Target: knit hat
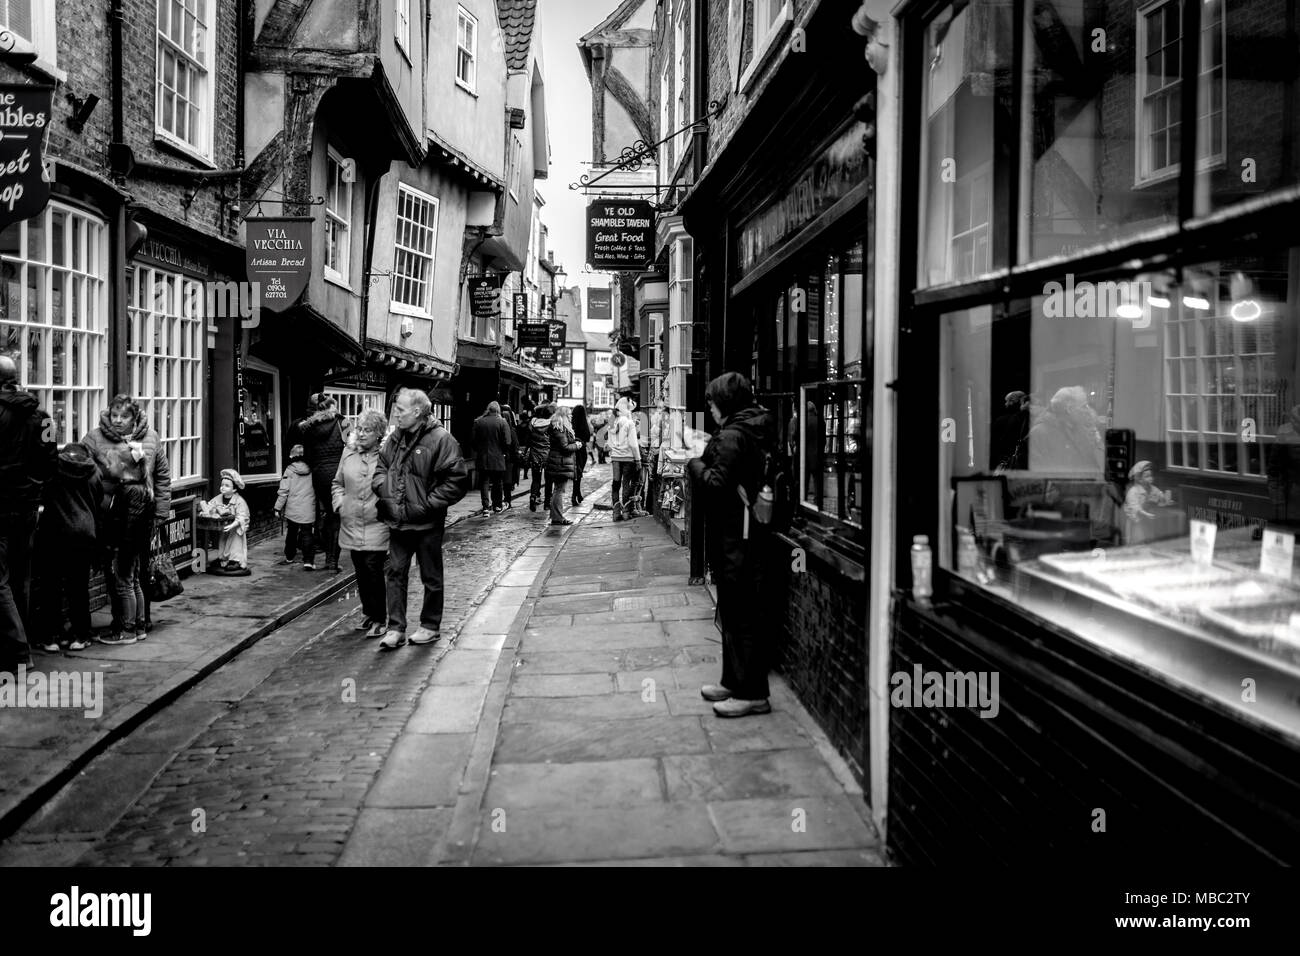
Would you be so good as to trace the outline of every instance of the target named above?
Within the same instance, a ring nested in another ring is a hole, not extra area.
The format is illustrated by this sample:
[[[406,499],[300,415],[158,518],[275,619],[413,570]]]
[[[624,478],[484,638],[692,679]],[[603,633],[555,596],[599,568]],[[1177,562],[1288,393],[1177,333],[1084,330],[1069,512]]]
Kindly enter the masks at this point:
[[[1143,472],[1151,468],[1151,462],[1143,460],[1135,463],[1129,472],[1129,477],[1130,481],[1135,481],[1139,480]]]
[[[289,450],[289,456],[290,460],[305,458],[305,448],[300,444],[296,444]]]
[[[220,478],[225,479],[228,477],[237,490],[243,490],[245,486],[245,482],[236,470],[227,467],[220,472]]]

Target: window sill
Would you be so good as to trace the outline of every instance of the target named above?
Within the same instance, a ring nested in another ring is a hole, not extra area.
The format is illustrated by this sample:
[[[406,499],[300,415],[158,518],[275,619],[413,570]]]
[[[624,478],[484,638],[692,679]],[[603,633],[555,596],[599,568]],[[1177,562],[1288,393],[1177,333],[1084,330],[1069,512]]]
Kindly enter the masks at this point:
[[[423,309],[398,302],[390,302],[389,307],[389,311],[394,314],[426,319],[433,320],[432,314]]]
[[[324,267],[323,274],[324,280],[348,292],[355,294],[352,288],[345,277],[341,274],[328,267]]]
[[[476,98],[480,95],[476,92],[476,89],[463,81],[457,76],[454,81],[456,86],[466,93]]]
[[[778,20],[763,39],[757,43],[749,65],[741,75],[739,83],[741,93],[747,95],[756,81],[758,74],[764,69],[782,37],[787,31],[793,18],[791,4],[786,2],[778,16]]]
[[[154,145],[165,151],[177,155],[210,171],[218,168],[211,158],[166,132],[160,128],[155,128]]]
[[[68,76],[66,72],[58,68],[53,63],[40,57],[35,61],[22,68],[30,74],[37,74],[42,78],[49,78],[60,84],[66,83]]]
[[[866,585],[866,571],[865,562],[849,553],[850,549],[856,550],[856,546],[848,539],[836,533],[836,529],[798,519],[786,532],[778,532],[775,537],[794,548],[799,548],[829,570],[848,581]]]

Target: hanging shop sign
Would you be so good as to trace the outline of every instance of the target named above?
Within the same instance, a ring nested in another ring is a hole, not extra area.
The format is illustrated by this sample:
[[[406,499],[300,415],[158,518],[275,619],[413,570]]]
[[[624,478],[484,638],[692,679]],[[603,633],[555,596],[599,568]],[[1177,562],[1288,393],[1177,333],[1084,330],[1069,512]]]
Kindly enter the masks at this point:
[[[311,232],[314,219],[310,217],[251,217],[245,220],[246,232],[247,275],[250,282],[257,283],[259,307],[283,312],[296,303],[306,288],[311,276]]]
[[[528,295],[524,292],[516,292],[512,294],[513,316],[515,320],[520,321],[526,320],[528,311]]]
[[[44,209],[50,197],[50,186],[45,177],[43,150],[52,111],[53,87],[38,85],[0,85],[0,229],[35,216]]]
[[[549,347],[550,343],[550,329],[546,323],[531,323],[521,322],[518,326],[517,346],[519,349]]]
[[[741,277],[774,255],[803,229],[858,186],[867,182],[867,159],[861,148],[863,124],[853,123],[805,169],[801,176],[777,198],[741,224],[737,232],[736,263]]]
[[[611,372],[611,354],[607,352],[596,352],[594,355],[594,361],[593,374],[597,376],[609,375]]]
[[[553,367],[557,362],[557,354],[559,350],[552,346],[541,346],[536,349],[535,354],[535,360],[540,364]]]
[[[587,209],[587,260],[593,268],[631,271],[644,269],[654,258],[655,219],[652,204],[646,201],[605,201],[590,202]]]
[[[612,317],[612,291],[609,289],[587,288],[587,318],[591,321],[609,321]]]
[[[500,315],[500,295],[504,278],[504,274],[482,274],[469,276],[469,284],[473,316],[477,318],[494,317]]]
[[[548,330],[548,344],[553,347],[558,349],[563,347],[565,343],[567,335],[567,326],[565,322],[561,320],[551,320],[546,323]]]

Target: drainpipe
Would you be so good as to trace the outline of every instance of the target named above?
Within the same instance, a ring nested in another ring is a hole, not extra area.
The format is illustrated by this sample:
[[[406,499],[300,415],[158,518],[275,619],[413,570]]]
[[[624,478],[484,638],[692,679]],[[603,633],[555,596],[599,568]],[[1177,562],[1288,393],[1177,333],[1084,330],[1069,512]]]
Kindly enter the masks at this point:
[[[123,195],[118,202],[113,224],[113,235],[109,250],[110,288],[110,315],[112,319],[112,359],[109,372],[110,394],[117,395],[129,391],[129,363],[125,316],[127,298],[126,287],[126,238],[127,200]],[[123,142],[123,50],[122,31],[124,19],[123,0],[112,0],[110,8],[111,96],[111,143],[118,144]]]
[[[377,229],[377,214],[381,177],[367,174],[366,187],[366,217],[367,223],[365,253],[365,264],[361,295],[361,310],[359,327],[359,343],[363,353],[362,360],[363,366],[365,361],[366,341],[368,330],[368,313],[370,301],[370,293],[373,283],[373,254]]]

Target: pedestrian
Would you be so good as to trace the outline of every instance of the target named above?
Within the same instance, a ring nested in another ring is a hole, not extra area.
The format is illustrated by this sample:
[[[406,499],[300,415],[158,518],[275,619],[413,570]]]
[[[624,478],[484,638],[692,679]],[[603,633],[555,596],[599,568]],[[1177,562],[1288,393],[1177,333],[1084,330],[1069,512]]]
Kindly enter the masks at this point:
[[[511,510],[514,490],[518,483],[518,476],[520,460],[520,455],[518,431],[518,420],[513,409],[508,404],[502,407],[502,416],[508,426],[510,441],[506,456],[506,468],[504,486],[504,510]]]
[[[550,451],[550,429],[552,412],[549,405],[540,404],[532,411],[532,416],[524,430],[528,438],[527,442],[531,480],[529,506],[531,511],[536,511],[542,494],[546,462]],[[548,482],[545,487],[545,506],[550,507],[550,486]]]
[[[155,523],[166,518],[170,507],[170,465],[157,432],[150,427],[139,405],[127,394],[116,395],[101,415],[99,424],[81,440],[96,462],[104,493],[103,544],[107,553],[105,576],[109,587],[113,618],[108,637],[100,636],[101,644],[128,645],[144,639],[148,630],[148,600],[144,585]]]
[[[338,411],[336,401],[324,393],[315,393],[309,398],[308,407],[309,415],[294,425],[298,441],[304,446],[305,460],[311,469],[314,490],[316,495],[318,520],[316,542],[325,557],[325,570],[337,573],[339,554],[337,517],[332,506],[332,485],[345,445],[344,422]]]
[[[594,418],[592,422],[595,427],[593,438],[593,444],[598,464],[606,464],[608,452],[608,436],[613,412],[604,412]]]
[[[283,565],[292,564],[300,545],[302,550],[304,570],[314,571],[315,544],[313,534],[316,517],[317,505],[311,470],[304,459],[305,451],[301,444],[295,444],[289,451],[290,462],[281,479],[274,509],[274,516],[285,519],[287,526],[285,535]]]
[[[584,497],[581,488],[582,479],[588,458],[588,445],[591,441],[592,435],[585,407],[579,403],[572,411],[572,429],[581,446],[575,453],[574,473],[571,503],[575,506],[580,505]]]
[[[378,515],[390,528],[386,581],[388,630],[380,644],[380,650],[392,650],[407,643],[407,594],[412,557],[418,560],[424,592],[419,628],[409,637],[412,644],[425,644],[439,641],[444,599],[442,545],[447,509],[465,496],[468,471],[457,442],[441,423],[431,420],[429,397],[420,390],[402,389],[397,394],[394,411],[396,429],[383,445],[371,485],[378,496]]]
[[[581,445],[573,430],[569,407],[558,407],[553,415],[549,438],[549,450],[546,468],[546,478],[551,490],[549,507],[552,526],[572,525],[571,520],[565,518],[562,511],[562,502],[567,483],[575,474],[575,456]]]
[[[645,516],[635,504],[640,467],[640,440],[629,400],[622,397],[616,405],[608,439],[609,457],[612,463],[613,477],[612,487],[613,521],[618,521]]]
[[[501,415],[501,408],[498,402],[491,401],[481,416],[474,421],[472,431],[476,467],[481,476],[480,491],[482,508],[480,516],[500,513],[503,509],[502,496],[510,438],[509,427]]]
[[[101,531],[102,485],[95,462],[86,446],[71,441],[58,452],[56,475],[44,484],[41,515],[36,534],[36,610],[33,615],[37,635],[35,645],[48,652],[56,653],[63,649],[80,652],[91,645],[91,621],[89,601],[89,584]],[[65,640],[63,607],[66,600],[70,640]]]
[[[727,372],[710,382],[705,395],[715,422],[721,427],[700,458],[691,459],[687,469],[703,492],[706,512],[705,549],[717,591],[716,623],[722,635],[723,661],[721,683],[702,687],[701,696],[713,703],[717,716],[734,717],[770,712],[767,671],[769,658],[761,620],[764,525],[752,519],[748,509],[761,489],[766,456],[775,449],[775,420],[769,411],[755,403],[748,381],[739,373]]]
[[[364,630],[366,638],[380,638],[387,632],[387,617],[385,583],[385,565],[390,542],[389,528],[379,518],[373,480],[379,464],[379,449],[387,427],[386,417],[376,409],[368,409],[360,415],[356,425],[355,443],[346,447],[332,484],[332,504],[339,517],[339,547],[348,549],[355,572],[364,618],[357,630]]]
[[[16,673],[18,666],[32,664],[27,636],[29,621],[29,589],[31,558],[43,486],[54,474],[56,466],[56,447],[51,419],[40,407],[35,397],[19,387],[19,369],[10,356],[0,356],[0,670]]]
[[[221,471],[219,494],[201,506],[200,513],[207,516],[216,516],[226,521],[222,528],[219,557],[211,569],[214,573],[235,576],[246,576],[251,573],[247,566],[247,534],[251,517],[249,508],[244,498],[238,493],[246,487],[244,481],[235,469],[228,468]]]

